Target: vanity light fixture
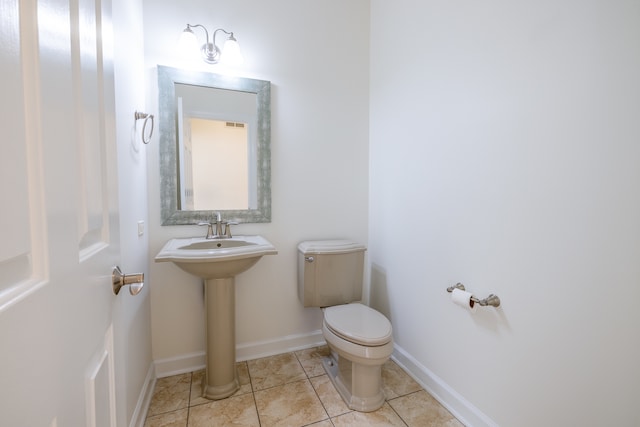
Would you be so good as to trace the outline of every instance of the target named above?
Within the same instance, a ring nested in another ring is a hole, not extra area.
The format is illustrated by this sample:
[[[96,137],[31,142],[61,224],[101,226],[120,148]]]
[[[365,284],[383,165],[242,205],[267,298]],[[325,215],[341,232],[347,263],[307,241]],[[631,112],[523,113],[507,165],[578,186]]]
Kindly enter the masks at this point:
[[[238,44],[233,33],[220,28],[215,30],[213,34],[213,39],[211,43],[209,40],[209,33],[203,25],[199,24],[192,25],[188,23],[186,27],[183,31],[179,42],[182,49],[186,49],[193,50],[197,49],[198,43],[197,38],[192,29],[197,27],[202,28],[205,32],[207,42],[200,47],[201,54],[204,61],[210,64],[214,64],[221,63],[229,65],[239,65],[244,61]],[[215,41],[217,33],[221,31],[228,35],[222,50],[217,46]]]

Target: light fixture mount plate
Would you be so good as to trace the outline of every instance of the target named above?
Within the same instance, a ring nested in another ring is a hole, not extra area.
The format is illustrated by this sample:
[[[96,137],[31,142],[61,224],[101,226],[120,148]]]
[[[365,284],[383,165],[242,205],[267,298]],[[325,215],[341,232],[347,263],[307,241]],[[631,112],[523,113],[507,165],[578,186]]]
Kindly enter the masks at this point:
[[[210,64],[217,64],[220,59],[220,52],[219,48],[212,43],[206,43],[202,45],[201,50],[202,57],[204,61]]]

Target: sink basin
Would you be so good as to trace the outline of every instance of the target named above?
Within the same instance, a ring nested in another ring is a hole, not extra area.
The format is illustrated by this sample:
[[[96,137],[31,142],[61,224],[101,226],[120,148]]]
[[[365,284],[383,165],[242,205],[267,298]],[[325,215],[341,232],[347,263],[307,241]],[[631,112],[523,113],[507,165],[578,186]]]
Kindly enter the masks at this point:
[[[234,247],[234,248],[244,246],[256,245],[256,243],[248,241],[242,240],[231,240],[228,239],[224,240],[215,240],[197,241],[181,247],[178,249],[187,250],[216,249],[219,254],[221,249],[231,248]]]
[[[155,262],[172,262],[185,271],[204,279],[213,279],[233,277],[251,267],[264,255],[278,254],[276,248],[262,236],[238,236],[228,239],[178,238],[170,240],[162,249],[155,258]]]
[[[235,275],[245,271],[255,264],[265,255],[277,254],[275,247],[262,236],[237,236],[229,239],[179,238],[169,240],[155,258],[155,262],[172,262],[185,271],[204,279],[206,326],[206,366],[202,392],[203,397],[216,400],[225,398],[234,394],[240,388],[236,369],[235,316],[235,292],[234,285]]]

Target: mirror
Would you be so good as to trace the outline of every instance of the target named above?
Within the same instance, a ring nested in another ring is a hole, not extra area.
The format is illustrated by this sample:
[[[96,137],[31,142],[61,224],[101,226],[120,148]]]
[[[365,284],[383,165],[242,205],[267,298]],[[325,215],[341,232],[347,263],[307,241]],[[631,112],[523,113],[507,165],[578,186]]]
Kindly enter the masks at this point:
[[[160,155],[161,213],[162,225],[184,225],[213,220],[215,212],[221,212],[224,219],[245,223],[271,222],[270,161],[270,82],[158,66]]]

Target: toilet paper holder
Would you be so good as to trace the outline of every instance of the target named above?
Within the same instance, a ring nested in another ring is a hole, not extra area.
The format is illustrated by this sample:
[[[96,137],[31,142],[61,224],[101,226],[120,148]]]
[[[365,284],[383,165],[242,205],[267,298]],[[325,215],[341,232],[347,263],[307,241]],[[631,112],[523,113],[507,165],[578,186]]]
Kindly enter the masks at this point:
[[[491,293],[487,298],[483,299],[479,299],[473,295],[471,298],[472,301],[481,306],[491,306],[496,307],[500,306],[500,301],[499,297]],[[457,283],[456,285],[447,288],[447,292],[451,293],[456,288],[465,291],[465,286],[461,283]]]

